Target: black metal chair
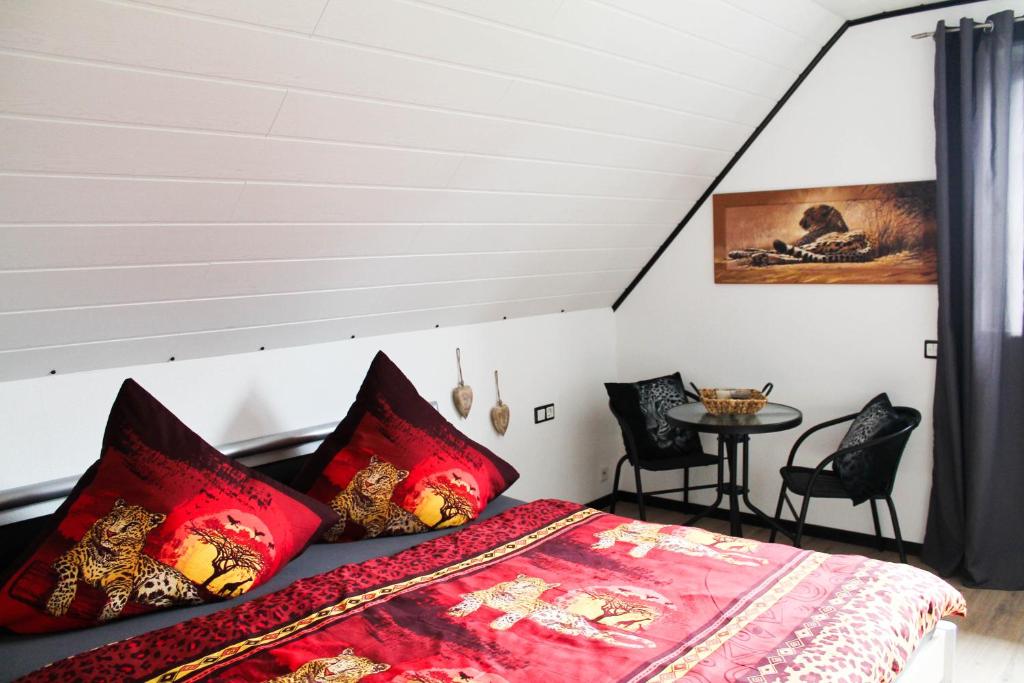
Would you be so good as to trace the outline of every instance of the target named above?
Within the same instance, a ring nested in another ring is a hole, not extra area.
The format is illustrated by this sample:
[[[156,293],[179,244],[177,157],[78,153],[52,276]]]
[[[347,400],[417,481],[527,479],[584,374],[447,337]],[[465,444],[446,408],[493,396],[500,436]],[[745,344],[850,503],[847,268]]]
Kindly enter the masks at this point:
[[[820,430],[854,420],[861,413],[855,413],[821,423],[805,431],[793,445],[786,466],[781,468],[782,482],[775,514],[775,523],[780,526],[783,504],[787,505],[797,521],[792,539],[795,547],[800,547],[810,501],[813,497],[851,500],[855,504],[869,500],[879,549],[884,550],[885,540],[882,535],[876,501],[885,500],[888,506],[901,563],[906,563],[906,554],[903,544],[896,509],[891,496],[900,460],[911,433],[920,424],[921,414],[915,408],[896,406],[891,409],[898,415],[898,424],[887,434],[833,452],[812,468],[792,465],[798,450],[807,438]],[[839,458],[851,454],[861,473],[855,489],[833,469],[825,469]],[[787,495],[787,491],[804,497],[799,514]],[[770,535],[770,541],[775,542],[777,532],[774,528]]]
[[[626,393],[620,389],[636,385],[606,384],[610,398],[609,406],[620,427],[626,452],[619,460],[616,467],[609,511],[614,513],[618,496],[621,471],[624,464],[629,461],[634,469],[639,516],[641,520],[646,520],[645,497],[664,494],[683,493],[683,504],[689,503],[689,493],[696,490],[718,489],[718,501],[707,509],[711,509],[721,500],[722,457],[703,452],[699,437],[695,432],[683,435],[682,446],[673,445],[668,447],[654,444],[647,423],[652,416],[642,414],[637,393]],[[683,469],[684,478],[683,487],[647,492],[643,490],[641,471],[659,472]],[[716,484],[690,486],[690,468],[718,464],[718,475]],[[678,386],[677,400],[658,403],[657,410],[666,410],[682,402],[700,399],[682,388],[682,383],[678,374],[646,382],[670,380]],[[694,517],[690,522],[700,517],[702,513]]]

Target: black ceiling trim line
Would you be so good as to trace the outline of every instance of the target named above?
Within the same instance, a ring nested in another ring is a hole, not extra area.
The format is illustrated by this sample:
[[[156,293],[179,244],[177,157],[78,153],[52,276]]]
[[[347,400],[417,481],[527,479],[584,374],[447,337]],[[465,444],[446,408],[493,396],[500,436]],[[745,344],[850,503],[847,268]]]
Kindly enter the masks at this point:
[[[846,31],[851,22],[847,21],[842,24],[799,75],[793,83],[767,114],[698,199],[622,293],[612,305],[612,310],[616,311],[676,238],[748,149],[783,107],[803,82]]]
[[[913,7],[874,14],[844,22],[819,51],[737,151],[655,252],[612,305],[613,312],[617,310],[664,253],[679,234],[691,220],[748,149],[783,107],[803,82],[842,36],[848,28],[876,21],[968,4],[975,4],[984,0],[943,0]]]
[[[896,10],[885,11],[847,21],[851,27],[882,20],[915,14],[928,11],[938,10],[961,5],[976,4],[985,0],[941,0],[943,1],[934,2]]]

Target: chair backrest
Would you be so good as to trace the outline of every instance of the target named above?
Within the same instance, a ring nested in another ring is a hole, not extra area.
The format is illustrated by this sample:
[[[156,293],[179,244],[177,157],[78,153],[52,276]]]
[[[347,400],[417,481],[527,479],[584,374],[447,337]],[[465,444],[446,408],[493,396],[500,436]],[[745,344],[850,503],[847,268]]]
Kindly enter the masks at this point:
[[[900,462],[907,443],[912,433],[921,423],[921,413],[912,407],[894,405],[893,409],[899,417],[899,426],[888,434],[875,440],[873,445],[858,450],[854,456],[859,465],[857,494],[866,496],[883,495],[891,495]],[[844,481],[844,486],[849,487],[848,481]]]
[[[609,408],[618,423],[622,436],[625,449],[625,453],[631,464],[635,466],[641,463],[640,456],[641,449],[637,445],[634,430],[629,421],[617,410],[613,401],[609,401]]]

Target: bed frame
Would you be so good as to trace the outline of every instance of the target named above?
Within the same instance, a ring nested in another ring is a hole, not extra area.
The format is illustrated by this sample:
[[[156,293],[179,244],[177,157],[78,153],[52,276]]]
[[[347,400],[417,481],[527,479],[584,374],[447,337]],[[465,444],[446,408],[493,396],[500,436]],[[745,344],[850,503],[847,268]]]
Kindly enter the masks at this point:
[[[279,481],[289,483],[298,472],[305,460],[336,427],[332,422],[315,426],[226,444],[218,447],[222,453]],[[54,511],[72,490],[79,477],[70,476],[0,492],[0,547],[24,548],[38,535],[47,522],[47,516]],[[897,679],[901,683],[953,683],[957,626],[949,621],[940,621],[932,632],[927,635]],[[0,562],[0,576],[4,573],[9,563],[18,559],[19,553],[7,554],[7,562]]]
[[[931,633],[927,635],[914,653],[903,672],[897,678],[898,683],[955,683],[955,655],[957,628],[952,622],[941,620]]]

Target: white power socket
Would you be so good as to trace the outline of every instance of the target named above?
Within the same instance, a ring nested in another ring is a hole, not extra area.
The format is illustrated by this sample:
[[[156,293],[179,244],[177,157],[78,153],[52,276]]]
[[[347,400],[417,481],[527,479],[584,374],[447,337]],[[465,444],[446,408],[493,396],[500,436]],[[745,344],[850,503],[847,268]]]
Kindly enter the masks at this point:
[[[604,466],[599,469],[600,481],[602,483],[606,483],[609,479],[610,473],[610,469],[608,466]]]

